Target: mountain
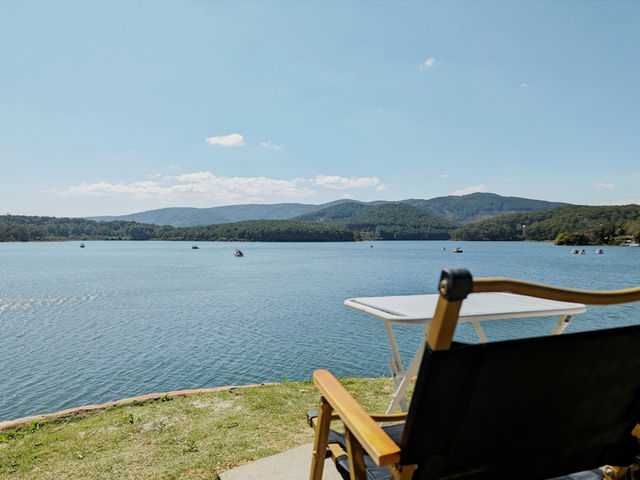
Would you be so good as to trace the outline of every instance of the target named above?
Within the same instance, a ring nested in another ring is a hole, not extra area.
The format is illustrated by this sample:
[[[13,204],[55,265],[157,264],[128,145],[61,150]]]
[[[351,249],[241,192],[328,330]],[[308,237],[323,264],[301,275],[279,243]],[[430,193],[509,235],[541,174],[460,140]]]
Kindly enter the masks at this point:
[[[87,218],[99,221],[132,221],[159,225],[188,226],[206,225],[251,220],[290,219],[336,205],[348,204],[367,205],[382,205],[402,203],[416,207],[428,213],[442,217],[453,222],[464,224],[512,212],[525,212],[556,207],[567,204],[514,197],[505,197],[489,193],[475,193],[471,195],[438,197],[427,200],[409,199],[398,202],[378,201],[366,202],[344,199],[318,205],[293,203],[236,205],[207,208],[174,207],[147,211],[120,216],[96,216]]]
[[[438,197],[427,200],[413,199],[404,200],[401,202],[414,206],[432,214],[440,216],[454,222],[465,224],[509,213],[526,212],[553,208],[569,204],[564,203],[513,197],[504,197],[496,194],[479,192],[467,195]]]
[[[640,239],[640,205],[610,206],[576,206],[572,205],[524,213],[508,214],[466,225],[452,232],[452,238],[458,240],[553,240],[561,234],[566,233],[582,233],[589,243],[600,244],[618,244],[622,238],[635,237]]]
[[[87,240],[176,240],[199,241],[259,241],[270,242],[291,241],[295,242],[316,241],[354,241],[354,233],[345,228],[319,224],[298,222],[287,220],[264,220],[237,222],[205,226],[183,227],[162,226],[121,221],[103,222],[77,218],[65,218],[5,215],[0,217],[0,242],[20,241]]]
[[[104,221],[130,221],[160,225],[169,225],[178,227],[210,225],[250,220],[263,220],[288,219],[333,205],[353,201],[351,200],[339,200],[319,205],[292,203],[274,204],[258,204],[236,205],[205,208],[175,207],[151,210],[127,215],[115,216],[101,216],[87,217],[91,220]]]
[[[450,232],[456,228],[456,224],[450,221],[424,211],[416,207],[402,203],[367,204],[352,202],[329,207],[294,218],[298,221],[320,223],[340,227],[344,227],[354,232],[356,239],[407,240],[425,240],[448,239]]]

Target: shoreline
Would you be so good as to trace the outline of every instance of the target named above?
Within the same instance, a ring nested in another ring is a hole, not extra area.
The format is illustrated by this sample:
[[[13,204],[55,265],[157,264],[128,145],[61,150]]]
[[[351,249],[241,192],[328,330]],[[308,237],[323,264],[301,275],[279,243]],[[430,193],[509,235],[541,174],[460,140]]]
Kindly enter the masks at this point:
[[[46,422],[77,417],[82,417],[88,414],[105,410],[118,406],[127,405],[139,402],[146,402],[159,401],[165,398],[177,398],[209,393],[216,393],[229,390],[250,388],[279,384],[274,382],[251,384],[180,390],[160,393],[153,393],[97,404],[81,406],[43,414],[38,414],[5,421],[0,421],[0,432],[7,431],[30,425],[34,422]]]

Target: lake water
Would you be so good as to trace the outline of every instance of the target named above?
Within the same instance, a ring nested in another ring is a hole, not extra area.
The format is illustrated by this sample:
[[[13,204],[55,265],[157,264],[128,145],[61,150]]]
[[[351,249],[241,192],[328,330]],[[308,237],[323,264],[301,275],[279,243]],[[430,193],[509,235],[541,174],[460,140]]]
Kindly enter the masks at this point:
[[[34,414],[154,392],[273,381],[310,379],[313,369],[328,368],[338,376],[387,376],[390,352],[382,322],[346,309],[342,303],[348,297],[405,294],[435,293],[441,268],[466,267],[476,276],[505,276],[569,287],[594,289],[623,288],[640,285],[640,248],[609,247],[602,256],[594,254],[595,247],[588,247],[586,255],[570,255],[570,248],[537,243],[413,241],[408,242],[312,243],[199,243],[200,250],[192,250],[187,242],[87,242],[83,250],[77,242],[53,243],[0,243],[0,421]],[[613,307],[590,307],[587,313],[575,317],[567,331],[640,323],[640,304]],[[488,322],[485,330],[490,339],[546,334],[552,330],[555,318]],[[403,358],[411,359],[423,334],[419,327],[403,327],[396,330]],[[472,325],[463,323],[455,334],[458,340],[477,341]],[[233,257],[234,247],[243,248],[245,258]],[[454,245],[463,248],[464,254],[451,254]]]

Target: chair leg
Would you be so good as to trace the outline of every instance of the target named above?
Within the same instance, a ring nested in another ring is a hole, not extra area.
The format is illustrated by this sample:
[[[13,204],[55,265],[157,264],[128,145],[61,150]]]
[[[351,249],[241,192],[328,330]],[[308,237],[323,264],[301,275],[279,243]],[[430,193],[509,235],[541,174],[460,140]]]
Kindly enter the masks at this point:
[[[402,466],[396,467],[391,467],[392,475],[392,480],[411,480],[415,469],[415,465],[406,465]]]
[[[350,474],[350,480],[367,480],[366,469],[364,459],[364,453],[362,447],[356,438],[345,425],[345,441],[347,449],[348,459]]]
[[[331,417],[332,408],[325,398],[321,397],[318,411],[317,426],[314,443],[310,475],[310,480],[322,480],[323,470],[326,454]]]

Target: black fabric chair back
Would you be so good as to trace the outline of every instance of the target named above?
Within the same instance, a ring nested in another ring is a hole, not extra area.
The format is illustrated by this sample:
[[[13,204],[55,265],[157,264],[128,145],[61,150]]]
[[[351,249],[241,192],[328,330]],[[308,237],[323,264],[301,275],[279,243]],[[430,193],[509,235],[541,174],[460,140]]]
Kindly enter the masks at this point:
[[[630,464],[638,450],[637,441],[629,434],[640,418],[640,325],[599,331],[471,345],[454,343],[450,351],[433,352],[427,347],[420,369],[401,442],[403,464],[418,464],[414,479],[542,479],[601,466]]]

